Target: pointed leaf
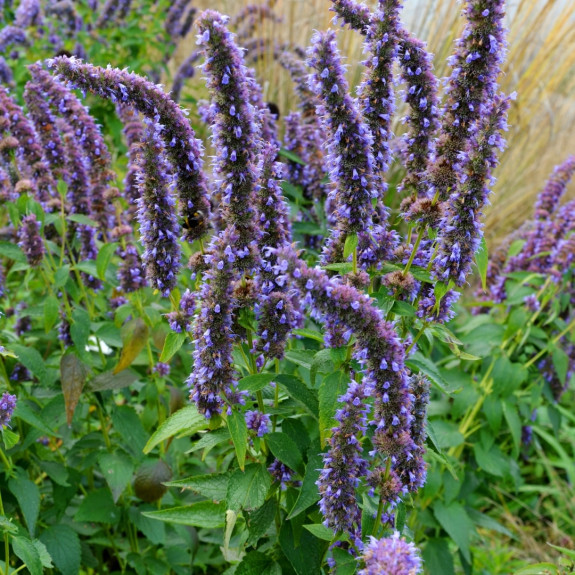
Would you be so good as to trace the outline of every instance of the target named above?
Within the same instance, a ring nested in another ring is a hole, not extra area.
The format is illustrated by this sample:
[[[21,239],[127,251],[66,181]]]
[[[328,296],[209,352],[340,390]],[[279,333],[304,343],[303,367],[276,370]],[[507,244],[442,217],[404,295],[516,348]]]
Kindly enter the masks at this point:
[[[215,529],[225,526],[225,517],[226,507],[225,503],[221,503],[217,504],[210,501],[202,501],[185,507],[179,507],[144,513],[142,515],[146,517],[166,522],[209,529]]]
[[[242,509],[252,510],[261,507],[265,501],[266,495],[271,485],[271,478],[269,473],[264,465],[254,463],[246,466],[244,471],[238,469],[234,472],[229,481],[227,493],[227,503],[229,508],[235,511]]]
[[[475,254],[475,261],[478,271],[480,275],[482,286],[483,291],[486,291],[487,287],[487,279],[488,257],[488,251],[486,241],[484,236],[482,236],[479,248]]]
[[[230,476],[229,472],[223,473],[216,473],[208,475],[204,475],[194,476],[179,480],[163,483],[169,487],[175,487],[181,489],[186,489],[217,502],[224,501],[227,495]]]
[[[130,366],[145,346],[148,340],[149,332],[148,327],[141,318],[135,318],[126,324],[122,331],[122,337],[124,344],[121,353],[120,359],[117,365],[114,369],[115,374]]]
[[[98,457],[98,462],[104,476],[112,493],[114,504],[118,499],[130,481],[134,471],[134,465],[129,457],[125,454],[119,451],[115,453],[103,453]]]
[[[15,555],[25,563],[30,575],[42,575],[43,570],[42,563],[38,550],[31,540],[20,536],[12,538],[12,546]]]
[[[27,525],[29,533],[33,538],[35,530],[36,522],[38,518],[40,507],[40,492],[38,486],[32,481],[22,476],[11,479],[8,483],[9,489],[17,500]]]
[[[77,533],[69,527],[65,525],[53,525],[43,532],[39,539],[45,545],[56,567],[61,571],[63,575],[79,575],[81,559],[81,548],[79,538]]]
[[[227,425],[234,445],[239,466],[243,471],[245,464],[245,460],[247,449],[248,435],[247,426],[243,414],[236,411],[233,411],[231,415],[227,417]]]
[[[166,337],[160,359],[161,362],[168,362],[179,350],[187,339],[187,335],[183,333],[170,332]]]

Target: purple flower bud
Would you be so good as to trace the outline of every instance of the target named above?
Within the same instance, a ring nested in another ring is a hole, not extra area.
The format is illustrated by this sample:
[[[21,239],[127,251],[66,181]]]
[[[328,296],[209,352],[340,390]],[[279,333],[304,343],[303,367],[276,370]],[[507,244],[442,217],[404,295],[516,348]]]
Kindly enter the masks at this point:
[[[258,437],[262,437],[269,432],[269,426],[271,421],[269,415],[263,413],[257,410],[253,411],[250,410],[245,412],[245,417],[247,428],[254,431]]]
[[[153,367],[153,372],[157,374],[161,377],[168,377],[170,373],[170,365],[165,363],[159,362]]]

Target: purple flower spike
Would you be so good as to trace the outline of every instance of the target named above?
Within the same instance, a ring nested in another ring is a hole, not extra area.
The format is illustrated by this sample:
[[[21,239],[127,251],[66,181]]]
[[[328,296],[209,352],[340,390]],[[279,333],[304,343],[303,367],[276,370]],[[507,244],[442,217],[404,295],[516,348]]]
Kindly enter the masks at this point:
[[[422,197],[427,196],[427,187],[425,183],[425,174],[428,168],[429,159],[434,149],[434,143],[433,136],[438,127],[439,106],[437,97],[438,81],[433,73],[432,56],[427,51],[424,43],[402,30],[399,41],[399,61],[401,65],[401,76],[406,85],[404,96],[406,101],[410,108],[410,112],[405,118],[409,128],[404,138],[406,147],[405,156],[406,175],[401,185],[402,188]]]
[[[171,312],[166,315],[171,329],[177,333],[184,333],[190,331],[192,319],[196,308],[196,298],[194,293],[187,289],[181,297],[179,310]]]
[[[442,133],[438,141],[436,159],[429,171],[430,183],[443,201],[455,190],[461,166],[460,155],[465,150],[473,125],[487,110],[486,106],[495,97],[497,90],[497,80],[506,49],[505,31],[503,25],[505,0],[467,0],[464,12],[467,22],[463,35],[457,42],[457,52],[448,60],[453,70],[447,86],[448,96],[443,116]]]
[[[335,415],[338,424],[332,431],[332,435],[328,441],[330,447],[324,458],[324,467],[317,482],[321,497],[319,505],[325,519],[324,524],[337,532],[348,533],[353,540],[361,538],[361,512],[357,502],[356,489],[367,472],[367,463],[362,454],[361,440],[366,431],[369,406],[366,402],[372,391],[368,386],[351,381],[345,394],[339,398],[340,406]]]
[[[254,143],[259,135],[254,116],[254,109],[250,102],[249,84],[242,54],[226,26],[227,19],[215,11],[207,10],[201,14],[198,21],[199,37],[198,43],[203,47],[206,61],[203,67],[212,100],[214,141],[217,152],[215,168],[223,204],[223,219],[227,225],[233,226],[238,236],[238,258],[233,265],[239,270],[254,269],[258,257],[257,240],[259,232],[255,224],[254,201],[254,190],[258,175]]]
[[[106,0],[105,5],[100,9],[100,14],[96,23],[96,28],[101,29],[113,26],[117,26],[126,16],[129,12],[132,0]]]
[[[19,243],[18,244],[25,254],[29,264],[35,268],[41,263],[45,253],[45,248],[43,240],[40,234],[41,224],[37,219],[34,213],[24,217],[22,221],[22,225],[18,232]]]
[[[178,238],[179,229],[175,209],[175,202],[172,196],[172,179],[166,159],[165,149],[160,137],[162,126],[147,119],[147,128],[139,158],[140,168],[138,187],[140,194],[138,213],[138,219],[140,226],[141,241],[145,248],[142,259],[146,269],[146,275],[150,284],[161,292],[164,297],[168,296],[177,283],[177,276],[180,266],[181,253]]]
[[[418,550],[413,543],[409,543],[405,539],[401,538],[399,532],[395,531],[391,537],[379,539],[370,536],[370,542],[365,548],[361,558],[365,563],[365,567],[358,572],[358,575],[417,575],[423,572],[422,561]]]
[[[38,26],[42,24],[41,6],[39,0],[21,0],[15,14],[14,25],[19,28],[27,28],[31,26]]]
[[[35,190],[37,190],[37,198],[42,205],[47,207],[55,189],[55,184],[52,174],[43,154],[43,150],[33,124],[10,96],[4,87],[0,86],[0,118],[5,117],[8,131],[16,139],[21,150],[21,159],[26,164],[24,168],[30,175],[33,181]]]
[[[99,224],[100,231],[105,234],[113,225],[114,213],[111,209],[111,203],[107,200],[110,193],[110,182],[114,177],[114,173],[111,168],[111,157],[102,135],[99,127],[87,109],[71,90],[56,80],[36,63],[29,67],[33,80],[39,87],[42,95],[66,122],[70,124],[73,129],[77,143],[83,150],[87,163],[90,180],[90,214]]]
[[[367,34],[371,18],[371,13],[369,7],[362,3],[357,2],[354,0],[332,0],[332,7],[329,9],[337,14],[334,20],[334,24],[337,24],[339,17],[343,21],[341,25],[346,24],[355,30],[359,31],[364,34]]]
[[[489,111],[482,111],[482,121],[470,140],[469,160],[465,163],[465,170],[461,185],[451,194],[446,214],[439,228],[439,249],[435,264],[435,270],[438,278],[445,283],[452,281],[458,286],[463,286],[470,271],[473,258],[482,237],[481,222],[482,210],[487,204],[490,191],[488,186],[491,180],[491,173],[498,163],[498,152],[506,146],[500,132],[507,129],[507,112],[509,108],[509,98],[498,96],[493,100]]]
[[[132,243],[128,243],[125,248],[119,250],[119,254],[121,261],[117,274],[118,281],[123,292],[128,293],[134,292],[141,288],[145,287],[147,284],[145,273],[142,267],[142,262],[140,257],[136,248]]]
[[[312,39],[312,45],[308,51],[308,64],[315,70],[310,77],[310,85],[322,102],[318,109],[329,138],[327,145],[330,176],[335,186],[329,194],[335,204],[336,226],[331,235],[324,253],[324,263],[343,261],[343,247],[347,235],[367,230],[371,226],[373,213],[372,199],[378,196],[373,174],[374,160],[371,150],[372,137],[357,108],[355,101],[351,98],[338,51],[335,32],[329,31],[322,33],[316,33]]]
[[[262,437],[269,432],[269,426],[271,421],[269,415],[268,415],[256,410],[254,411],[248,410],[250,411],[246,411],[245,416],[246,424],[248,429],[254,431],[258,437]]]
[[[210,213],[210,207],[205,179],[202,169],[202,145],[195,135],[183,112],[174,101],[157,86],[137,75],[126,71],[110,68],[103,68],[85,64],[74,58],[59,57],[49,62],[57,72],[67,78],[74,85],[117,103],[131,105],[148,118],[155,119],[157,115],[163,128],[161,133],[168,154],[177,176],[177,185],[181,214],[184,220],[184,239],[191,242],[203,236],[207,232]]]
[[[366,69],[366,75],[358,90],[360,104],[365,118],[373,137],[373,152],[375,163],[374,171],[379,173],[387,171],[390,159],[389,141],[391,137],[391,123],[394,110],[393,71],[393,62],[397,54],[397,46],[399,23],[400,0],[388,0],[380,3],[380,7],[372,17],[366,34],[365,51],[369,54],[369,58],[364,62]],[[383,194],[387,186],[383,181],[379,184]]]
[[[17,400],[16,396],[9,393],[5,392],[0,399],[0,428],[8,427],[15,408]]]
[[[195,74],[195,64],[201,57],[203,53],[199,50],[195,50],[182,63],[175,74],[171,92],[171,96],[174,101],[179,102],[180,100],[181,92],[184,86],[185,80],[192,78]]]
[[[561,164],[555,167],[553,173],[547,182],[544,188],[539,195],[536,201],[534,219],[538,221],[546,221],[550,219],[556,211],[562,197],[570,180],[575,172],[575,156],[570,156]]]
[[[291,247],[278,251],[276,271],[278,275],[277,281],[287,281],[287,276],[307,295],[304,301],[313,306],[318,319],[339,322],[357,337],[355,357],[365,366],[363,384],[373,390],[375,431],[372,442],[383,461],[367,480],[371,486],[379,488],[381,496],[389,503],[396,504],[399,494],[407,492],[408,487],[395,473],[395,468],[400,467],[413,456],[416,447],[410,435],[413,416],[411,412],[412,397],[409,390],[408,372],[405,367],[405,356],[404,347],[391,324],[384,320],[382,311],[372,305],[371,298],[337,278],[329,279],[326,272],[317,268],[311,269],[299,260]],[[386,461],[391,458],[391,474],[385,473]]]
[[[8,46],[13,44],[22,45],[27,45],[27,37],[25,31],[18,27],[14,26],[5,26],[0,32],[0,53],[6,54]]]
[[[233,283],[237,276],[235,261],[238,256],[236,250],[238,235],[232,228],[228,229],[214,237],[210,245],[209,254],[205,258],[210,267],[203,275],[204,280],[198,296],[201,306],[193,327],[194,341],[194,369],[188,380],[188,384],[191,388],[191,399],[196,403],[198,410],[208,418],[221,412],[224,401],[223,396],[231,396],[236,386],[236,378],[233,366],[232,350],[233,346],[232,321],[232,313],[234,306],[233,295]]]

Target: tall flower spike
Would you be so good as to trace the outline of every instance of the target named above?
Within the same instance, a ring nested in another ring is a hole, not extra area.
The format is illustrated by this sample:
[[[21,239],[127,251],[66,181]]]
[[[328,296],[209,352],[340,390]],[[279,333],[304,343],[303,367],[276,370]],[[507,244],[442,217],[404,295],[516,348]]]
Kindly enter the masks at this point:
[[[399,532],[395,531],[391,537],[379,539],[370,536],[370,541],[364,550],[362,555],[362,559],[365,563],[365,567],[358,572],[358,575],[417,575],[423,572],[422,565],[422,561],[418,551],[414,544],[408,542],[401,538]]]
[[[447,99],[444,111],[440,137],[438,141],[436,159],[428,172],[430,183],[441,200],[446,200],[456,187],[461,166],[460,155],[465,149],[471,133],[470,129],[480,117],[487,104],[495,97],[497,90],[497,81],[506,48],[505,34],[503,23],[505,0],[467,0],[464,12],[467,22],[463,35],[457,42],[457,52],[448,60],[453,69],[447,85]]]
[[[106,0],[105,4],[100,10],[100,14],[96,23],[96,28],[101,29],[113,26],[117,26],[125,17],[129,11],[132,0]]]
[[[16,406],[17,398],[9,393],[5,391],[0,399],[0,429],[9,426],[11,418]]]
[[[570,156],[561,164],[555,167],[553,172],[546,184],[544,188],[538,196],[535,205],[535,210],[534,219],[538,221],[544,221],[549,220],[557,209],[558,206],[569,182],[575,172],[575,156]]]
[[[271,20],[273,22],[279,22],[282,20],[273,11],[272,7],[267,3],[249,4],[245,6],[239,11],[235,15],[230,21],[230,28],[234,29],[237,33],[239,42],[252,37],[258,26],[262,24],[265,19]]]
[[[378,9],[372,17],[366,36],[365,49],[368,53],[369,57],[364,63],[366,70],[363,82],[359,86],[358,92],[360,105],[366,122],[373,136],[373,151],[375,162],[374,171],[379,173],[387,171],[390,159],[389,141],[391,137],[391,123],[394,110],[393,71],[393,62],[396,56],[399,26],[399,11],[401,7],[401,0],[380,0]],[[382,189],[380,193],[381,199],[386,187],[382,180],[379,185]]]
[[[49,167],[44,157],[42,148],[33,125],[21,109],[10,96],[4,87],[0,86],[0,110],[5,110],[9,132],[17,139],[22,151],[22,158],[28,165],[38,193],[37,199],[46,207],[55,191],[55,183]]]
[[[232,357],[233,341],[232,326],[233,296],[233,282],[237,275],[235,268],[233,248],[238,238],[237,234],[231,227],[213,238],[206,260],[210,267],[204,274],[204,280],[198,298],[202,305],[193,327],[194,341],[194,369],[188,380],[188,384],[191,388],[191,399],[196,403],[198,410],[208,418],[221,412],[225,396],[230,395],[236,383]]]
[[[405,92],[405,99],[410,108],[410,112],[405,118],[409,128],[404,137],[406,146],[405,153],[406,174],[401,184],[401,188],[421,197],[427,196],[427,187],[425,181],[425,174],[428,168],[428,163],[434,148],[434,134],[438,127],[439,106],[437,97],[438,83],[433,71],[432,55],[427,52],[425,44],[405,31],[401,29],[399,41],[399,61],[401,65],[401,76],[406,85]]]
[[[210,207],[205,179],[202,169],[202,143],[195,138],[195,134],[183,112],[174,101],[157,86],[138,75],[121,70],[110,68],[105,69],[80,62],[76,58],[59,57],[49,62],[57,71],[78,87],[92,92],[116,103],[131,105],[148,118],[154,119],[157,115],[163,127],[161,134],[165,144],[167,153],[177,176],[176,186],[178,191],[180,209],[184,224],[184,239],[191,242],[201,237],[207,232],[210,213]]]
[[[27,28],[31,26],[38,26],[42,24],[42,18],[40,0],[21,0],[15,14],[14,25],[19,28]]]
[[[277,252],[277,282],[288,282],[290,277],[306,296],[306,302],[312,305],[320,315],[320,319],[335,319],[357,336],[355,357],[365,368],[363,383],[373,389],[375,432],[372,442],[382,461],[374,463],[377,467],[368,480],[373,487],[379,489],[382,497],[390,504],[396,504],[399,494],[407,491],[408,487],[395,473],[396,467],[402,468],[404,460],[409,460],[416,449],[410,435],[412,418],[408,374],[404,364],[405,360],[404,346],[397,335],[392,324],[384,320],[382,312],[371,304],[371,298],[349,285],[341,283],[337,278],[330,280],[322,269],[306,267],[290,247]],[[386,472],[386,465],[389,460],[391,474]]]
[[[492,103],[489,111],[482,111],[483,120],[470,141],[469,159],[465,165],[465,171],[462,184],[451,194],[446,216],[440,226],[438,255],[435,261],[435,268],[437,275],[445,284],[452,280],[457,286],[463,286],[470,271],[473,258],[482,237],[481,222],[482,210],[488,202],[491,173],[498,163],[498,151],[504,150],[505,142],[500,133],[507,128],[507,115],[510,99],[499,94]]]
[[[0,53],[6,54],[9,46],[13,44],[20,45],[27,45],[27,37],[25,31],[15,26],[5,26],[0,32]]]
[[[275,358],[283,358],[287,338],[290,330],[296,326],[299,314],[289,285],[278,285],[275,281],[274,267],[276,263],[275,249],[287,247],[291,242],[291,231],[289,223],[289,209],[282,195],[279,183],[282,167],[276,160],[278,148],[272,144],[267,144],[262,151],[262,165],[260,182],[257,187],[257,207],[262,234],[258,245],[262,256],[262,265],[256,279],[260,295],[255,307],[256,316],[258,320],[258,337],[254,344],[254,352],[258,354],[257,362],[260,367],[264,365],[264,357]]]
[[[197,25],[199,29],[198,44],[203,47],[206,61],[203,68],[212,100],[212,107],[215,114],[213,129],[213,138],[216,150],[215,169],[222,197],[224,221],[235,228],[238,239],[236,246],[238,258],[234,264],[240,271],[254,268],[258,257],[257,242],[259,231],[254,223],[256,219],[253,205],[254,187],[258,178],[254,144],[260,135],[255,122],[253,106],[249,102],[249,86],[242,54],[226,26],[227,18],[212,10],[207,10],[200,15]]]
[[[140,170],[140,165],[138,161],[138,155],[144,135],[144,126],[142,120],[137,112],[129,106],[121,105],[117,105],[117,113],[123,125],[123,133],[126,144],[128,148],[128,166],[124,182],[124,196],[129,205],[128,212],[130,218],[134,215],[137,210],[137,204],[139,193],[137,183]]]
[[[179,228],[175,210],[175,202],[172,196],[172,179],[165,156],[165,149],[160,137],[162,126],[157,122],[147,119],[147,127],[139,158],[140,168],[138,186],[140,194],[138,213],[141,239],[145,249],[142,256],[147,278],[151,285],[167,297],[175,286],[180,265],[181,254],[178,239]]]
[[[368,6],[362,3],[357,2],[354,0],[332,0],[332,7],[329,9],[337,14],[332,23],[337,24],[340,17],[343,22],[342,25],[346,24],[355,30],[359,31],[366,35],[369,28],[371,17],[371,12]]]
[[[73,93],[44,70],[37,64],[32,64],[29,68],[34,82],[39,86],[41,93],[50,103],[51,107],[73,126],[77,142],[83,149],[88,165],[90,179],[91,215],[99,223],[100,231],[105,234],[111,228],[114,215],[110,208],[108,198],[111,181],[115,175],[111,168],[111,157],[100,130],[95,121],[87,109]]]
[[[337,425],[332,430],[332,434],[328,441],[330,450],[323,456],[324,466],[317,483],[321,497],[319,505],[325,519],[324,524],[337,532],[347,533],[355,541],[361,541],[361,512],[357,502],[356,490],[367,473],[368,465],[362,454],[361,438],[366,434],[368,407],[367,401],[371,394],[371,390],[363,384],[351,381],[345,394],[338,399],[340,405],[335,414]]]
[[[195,74],[195,64],[201,57],[203,53],[199,50],[194,50],[182,63],[175,74],[171,92],[171,96],[174,101],[179,102],[184,84],[186,80],[192,78]]]
[[[310,77],[310,85],[321,100],[321,104],[318,110],[324,124],[327,135],[328,165],[333,187],[329,194],[335,204],[336,227],[333,229],[324,253],[324,263],[343,261],[343,247],[347,235],[367,230],[371,226],[373,212],[372,199],[378,196],[373,174],[374,162],[371,150],[372,136],[349,92],[348,85],[338,52],[335,31],[317,32],[312,39],[312,45],[308,51],[308,64],[315,70]]]
[[[37,219],[35,214],[31,214],[23,218],[21,227],[18,232],[19,243],[18,244],[23,251],[30,265],[36,267],[41,263],[45,253],[45,248],[43,240],[40,234],[41,224]]]

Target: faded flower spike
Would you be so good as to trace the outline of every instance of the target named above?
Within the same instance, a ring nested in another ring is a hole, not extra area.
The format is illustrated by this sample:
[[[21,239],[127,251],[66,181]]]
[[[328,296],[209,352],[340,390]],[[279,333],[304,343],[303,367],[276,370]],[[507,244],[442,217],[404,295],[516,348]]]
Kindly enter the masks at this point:
[[[423,572],[422,561],[418,550],[413,543],[410,543],[400,536],[399,532],[395,531],[391,537],[379,539],[370,536],[370,541],[364,550],[361,558],[365,563],[365,567],[358,572],[358,575],[417,575]]]
[[[139,158],[140,166],[138,186],[140,193],[138,216],[140,226],[141,240],[145,248],[142,259],[146,269],[146,276],[151,285],[167,297],[175,286],[180,265],[181,254],[178,239],[179,228],[175,212],[175,204],[172,194],[172,179],[165,156],[165,150],[160,138],[162,126],[147,119],[147,128]]]
[[[254,109],[250,102],[249,84],[242,54],[226,26],[228,19],[215,11],[207,10],[200,15],[197,25],[199,29],[198,44],[203,47],[206,60],[203,68],[212,100],[214,142],[216,149],[215,170],[221,194],[223,207],[223,220],[235,229],[238,239],[236,246],[237,256],[234,266],[241,271],[253,268],[257,259],[257,240],[259,233],[256,223],[254,207],[254,189],[258,176],[255,142],[258,137],[258,128],[255,122]]]
[[[202,145],[195,135],[183,112],[174,101],[157,86],[138,75],[117,69],[98,67],[83,63],[76,59],[62,56],[48,62],[60,74],[72,82],[75,87],[87,90],[116,103],[131,105],[148,118],[155,119],[157,115],[163,128],[161,134],[165,144],[167,154],[170,159],[177,177],[176,187],[178,191],[181,215],[184,221],[184,239],[191,242],[206,234],[208,227],[210,208],[205,179],[202,169]]]
[[[343,248],[346,237],[351,234],[366,230],[371,226],[373,213],[372,199],[377,197],[377,190],[374,184],[374,159],[371,151],[372,137],[369,129],[362,118],[355,102],[349,94],[349,89],[337,47],[335,31],[317,32],[312,39],[312,45],[308,51],[308,63],[314,70],[309,83],[321,101],[318,110],[329,138],[327,144],[329,173],[334,186],[329,195],[335,203],[336,224],[324,253],[325,263],[343,261]]]
[[[18,232],[18,236],[19,240],[18,244],[25,254],[29,264],[34,267],[40,265],[45,253],[45,248],[43,240],[40,234],[41,224],[37,219],[35,214],[31,214],[23,218],[21,227]]]

